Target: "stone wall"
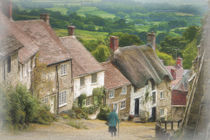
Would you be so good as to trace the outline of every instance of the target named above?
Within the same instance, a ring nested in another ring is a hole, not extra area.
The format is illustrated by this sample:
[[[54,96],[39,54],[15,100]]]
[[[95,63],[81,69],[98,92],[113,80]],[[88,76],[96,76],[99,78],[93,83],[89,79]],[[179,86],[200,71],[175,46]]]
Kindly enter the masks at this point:
[[[114,104],[117,104],[118,108],[117,112],[119,116],[120,119],[127,119],[129,115],[130,111],[130,101],[131,89],[131,85],[127,86],[127,93],[124,95],[122,95],[122,87],[120,87],[116,89],[114,89],[115,91],[114,98],[109,98],[109,91],[111,90],[107,90],[106,93],[106,104],[111,108],[109,109],[113,110]],[[122,109],[120,109],[120,106],[122,101],[126,101],[126,108]]]
[[[171,95],[170,86],[170,82],[166,80],[164,80],[158,85],[157,100],[157,111],[156,109],[157,118],[155,119],[159,120],[163,119],[167,120],[171,120],[172,119],[171,108]],[[164,116],[161,116],[160,113],[160,109],[164,109],[165,111],[165,112]],[[164,98],[161,98],[160,95],[161,92],[165,93],[164,94]]]

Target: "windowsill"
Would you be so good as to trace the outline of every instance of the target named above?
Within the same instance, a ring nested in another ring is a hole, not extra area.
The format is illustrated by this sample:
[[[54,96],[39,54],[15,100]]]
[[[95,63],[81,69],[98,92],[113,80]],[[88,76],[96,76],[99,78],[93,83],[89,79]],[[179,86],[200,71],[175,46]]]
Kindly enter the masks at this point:
[[[122,93],[119,95],[128,95],[126,93]]]
[[[67,74],[62,74],[64,75],[59,75],[62,77],[67,76]]]
[[[61,105],[59,105],[59,108],[63,107],[67,105],[67,103]]]
[[[86,86],[81,86],[80,89],[84,89],[85,87]]]
[[[93,84],[93,86],[98,84],[96,81],[95,83],[91,83],[92,86]]]
[[[114,99],[116,97],[109,97],[109,99]]]
[[[165,98],[160,98],[160,100],[165,100]]]
[[[125,106],[124,108],[120,108],[120,110],[123,110],[127,108]]]

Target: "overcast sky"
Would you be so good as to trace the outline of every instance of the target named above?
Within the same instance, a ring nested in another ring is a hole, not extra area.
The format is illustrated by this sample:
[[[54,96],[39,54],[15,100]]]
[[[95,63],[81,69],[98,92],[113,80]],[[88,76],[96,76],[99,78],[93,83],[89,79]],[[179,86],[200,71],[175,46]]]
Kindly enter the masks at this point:
[[[148,2],[157,2],[155,3],[159,2],[163,2],[176,3],[200,3],[204,4],[209,0],[136,0],[134,1]]]

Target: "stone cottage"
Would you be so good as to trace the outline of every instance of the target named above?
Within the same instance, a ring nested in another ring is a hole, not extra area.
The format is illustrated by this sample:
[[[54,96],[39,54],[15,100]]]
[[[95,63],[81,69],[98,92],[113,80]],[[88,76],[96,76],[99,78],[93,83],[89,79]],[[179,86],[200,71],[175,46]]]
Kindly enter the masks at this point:
[[[92,102],[93,89],[95,88],[99,88],[104,87],[104,69],[100,64],[83,45],[79,42],[74,34],[75,27],[73,26],[69,26],[68,29],[69,36],[63,37],[60,38],[64,46],[70,54],[72,58],[72,69],[73,81],[74,85],[73,86],[74,100],[76,100],[80,95],[85,94],[87,98],[86,99],[86,106],[88,106],[92,105],[93,101]]]
[[[115,109],[120,119],[127,119],[130,114],[130,99],[132,86],[130,82],[110,61],[102,63],[102,64],[105,70],[105,99],[106,105],[108,105],[112,111],[112,109]]]
[[[35,67],[35,61],[36,55],[39,49],[37,45],[34,43],[30,37],[19,29],[12,20],[12,13],[8,14],[5,16],[1,10],[0,13],[0,26],[1,24],[0,31],[0,83],[4,86],[15,86],[19,83],[25,84],[28,89],[31,89],[31,86],[32,72]],[[8,13],[10,12],[5,12]]]
[[[14,22],[18,28],[28,36],[33,39],[33,41],[39,48],[39,52],[37,56],[36,62],[36,66],[33,72],[32,79],[32,91],[34,95],[41,99],[42,102],[48,104],[52,113],[59,113],[66,110],[71,109],[73,103],[72,84],[72,73],[71,71],[72,67],[72,63],[71,58],[69,54],[58,37],[56,35],[49,23],[50,23],[49,18],[50,18],[48,14],[43,14],[40,16],[41,20],[34,20],[16,21]]]
[[[112,64],[116,66],[121,72],[132,84],[133,88],[131,89],[130,110],[131,115],[139,116],[143,120],[149,120],[153,121],[158,120],[161,118],[168,119],[171,113],[171,106],[170,108],[171,101],[163,101],[159,100],[160,96],[164,93],[164,96],[171,96],[170,87],[170,82],[172,78],[170,74],[161,62],[157,56],[155,52],[155,37],[154,33],[150,33],[152,34],[148,34],[148,44],[140,46],[130,46],[118,48],[118,43],[119,45],[117,38],[111,40],[111,44],[110,46],[113,52],[113,55],[111,59]]]

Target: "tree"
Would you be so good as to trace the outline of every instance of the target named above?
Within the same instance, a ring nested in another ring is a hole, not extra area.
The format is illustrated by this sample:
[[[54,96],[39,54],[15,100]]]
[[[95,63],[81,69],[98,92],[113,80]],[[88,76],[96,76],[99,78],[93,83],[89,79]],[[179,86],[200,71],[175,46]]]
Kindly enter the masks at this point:
[[[184,50],[186,46],[187,42],[183,37],[175,37],[167,36],[166,38],[165,36],[164,42],[163,40],[160,44],[160,51],[171,55],[175,58],[178,56],[181,56],[182,58],[182,50]]]
[[[185,69],[190,69],[192,65],[192,61],[196,58],[197,54],[197,41],[195,38],[193,41],[187,44],[186,48],[183,52],[183,56],[184,60],[183,61],[183,65]]]
[[[104,45],[100,45],[96,48],[97,49],[93,51],[92,54],[96,59],[97,61],[102,62],[106,61],[110,55],[110,51],[108,47]]]
[[[190,42],[194,40],[195,38],[199,36],[199,34],[200,28],[197,26],[190,26],[190,27],[186,29],[187,30],[183,33],[183,37]]]
[[[114,33],[112,33],[112,35],[120,37],[119,38],[119,46],[121,47],[133,45],[141,45],[142,43],[142,42],[138,36],[129,34],[128,33],[116,32]]]
[[[165,53],[161,52],[157,50],[156,52],[158,56],[161,60],[163,60],[164,65],[169,66],[170,65],[174,65],[175,63],[175,61],[172,56]]]

